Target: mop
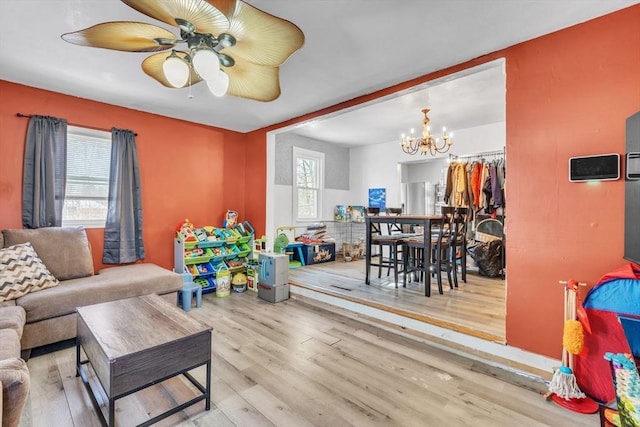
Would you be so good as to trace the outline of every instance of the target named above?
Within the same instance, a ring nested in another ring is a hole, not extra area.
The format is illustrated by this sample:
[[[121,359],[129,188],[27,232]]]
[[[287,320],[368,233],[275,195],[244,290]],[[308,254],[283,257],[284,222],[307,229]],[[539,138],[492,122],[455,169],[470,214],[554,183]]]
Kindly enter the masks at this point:
[[[597,403],[585,395],[578,386],[574,373],[574,356],[581,353],[584,347],[584,332],[581,322],[576,319],[577,286],[586,286],[586,284],[574,281],[559,282],[564,285],[564,321],[562,364],[554,373],[549,388],[550,398],[559,405],[574,411],[584,413],[595,413],[598,409]]]

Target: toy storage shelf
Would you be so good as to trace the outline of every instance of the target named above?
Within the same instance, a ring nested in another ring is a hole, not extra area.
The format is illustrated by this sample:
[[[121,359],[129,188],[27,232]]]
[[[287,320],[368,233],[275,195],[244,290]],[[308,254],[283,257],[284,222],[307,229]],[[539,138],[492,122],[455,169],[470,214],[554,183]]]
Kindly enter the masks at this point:
[[[245,270],[240,266],[232,266],[232,261],[244,260],[251,255],[252,247],[251,236],[245,236],[229,241],[204,242],[188,241],[180,237],[174,238],[174,271],[178,273],[189,273],[193,275],[194,281],[201,284],[203,293],[216,291],[216,270],[221,264],[225,264],[232,273]]]

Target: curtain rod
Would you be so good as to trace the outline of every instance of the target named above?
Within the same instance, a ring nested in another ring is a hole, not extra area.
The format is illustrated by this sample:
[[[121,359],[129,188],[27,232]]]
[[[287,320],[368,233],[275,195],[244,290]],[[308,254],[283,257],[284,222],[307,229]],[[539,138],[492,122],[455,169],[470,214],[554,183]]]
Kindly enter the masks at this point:
[[[110,130],[102,129],[103,128],[92,127],[84,125],[80,125],[72,123],[67,123],[72,126],[82,127],[90,129],[108,132],[110,132]],[[18,117],[25,118],[30,118],[34,116],[35,115],[29,114],[24,114],[19,112],[15,115]],[[138,136],[138,134],[134,132],[134,136]]]

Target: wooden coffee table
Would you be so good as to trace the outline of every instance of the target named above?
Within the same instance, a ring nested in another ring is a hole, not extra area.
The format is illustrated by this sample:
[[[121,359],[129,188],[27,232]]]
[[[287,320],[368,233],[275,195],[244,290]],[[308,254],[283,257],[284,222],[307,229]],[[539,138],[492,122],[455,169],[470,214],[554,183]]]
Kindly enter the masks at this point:
[[[103,424],[113,427],[116,400],[157,383],[182,374],[201,392],[198,396],[139,425],[148,426],[202,400],[205,400],[205,409],[210,410],[211,360],[211,328],[202,324],[157,295],[153,294],[78,308],[76,352],[77,375],[81,376]],[[99,405],[94,388],[101,386],[108,399],[108,415],[106,419]],[[197,381],[188,371],[206,364],[206,387]],[[91,385],[84,365],[90,363],[100,383]],[[81,347],[87,357],[81,361]]]

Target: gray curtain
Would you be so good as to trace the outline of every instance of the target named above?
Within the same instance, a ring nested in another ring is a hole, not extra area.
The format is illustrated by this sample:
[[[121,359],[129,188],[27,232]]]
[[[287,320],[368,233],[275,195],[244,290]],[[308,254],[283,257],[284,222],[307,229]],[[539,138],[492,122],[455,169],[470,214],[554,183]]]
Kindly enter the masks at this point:
[[[32,116],[29,120],[25,146],[23,181],[23,227],[28,228],[37,228],[61,225],[66,183],[67,122],[65,119],[42,116]]]
[[[128,130],[112,128],[112,146],[107,218],[105,228],[103,263],[108,264],[118,264],[134,262],[145,257],[142,235],[142,222],[141,189],[135,137],[134,133]]]

